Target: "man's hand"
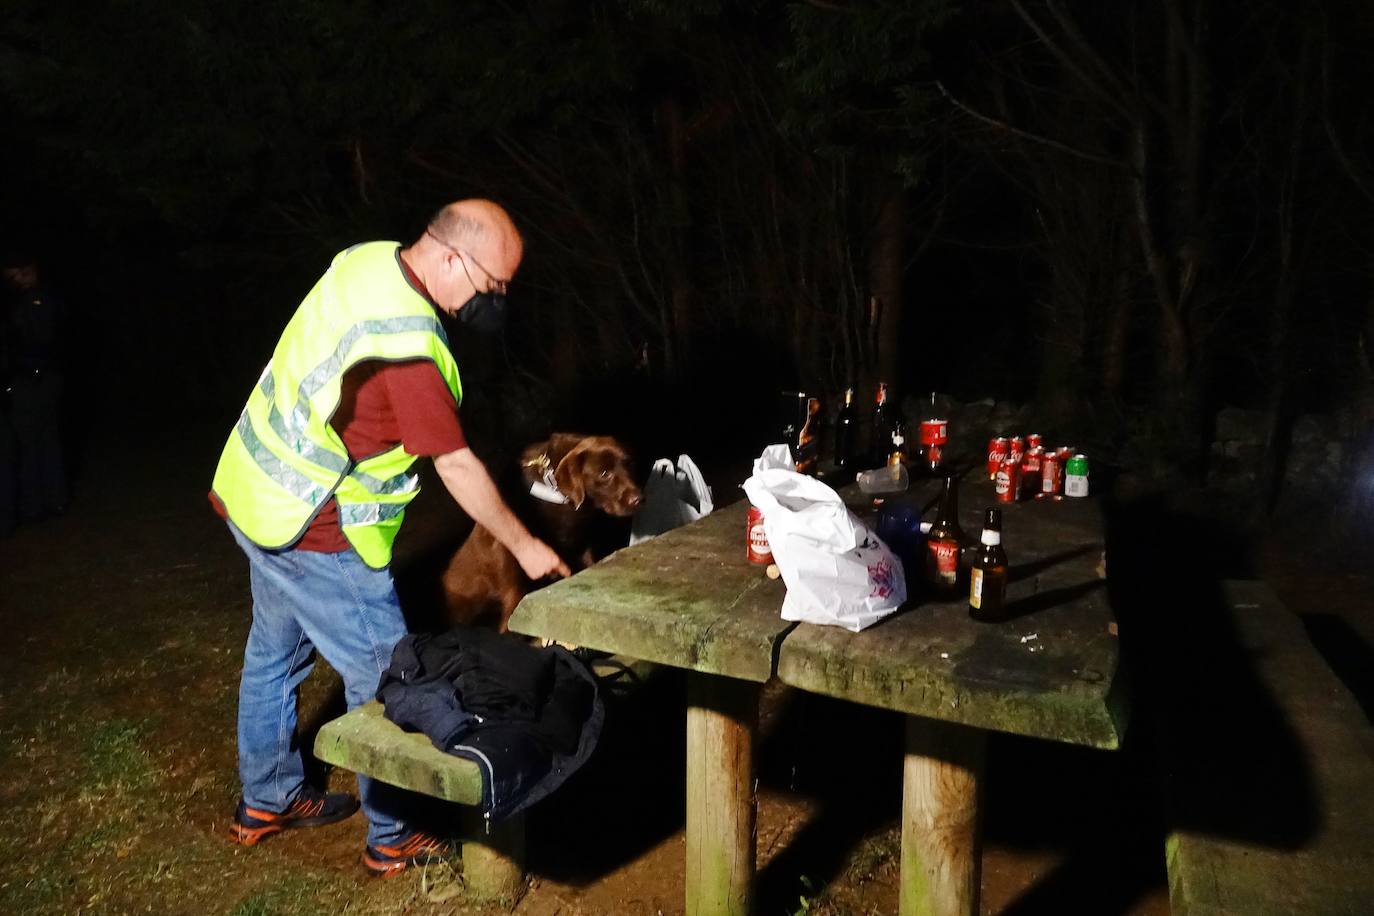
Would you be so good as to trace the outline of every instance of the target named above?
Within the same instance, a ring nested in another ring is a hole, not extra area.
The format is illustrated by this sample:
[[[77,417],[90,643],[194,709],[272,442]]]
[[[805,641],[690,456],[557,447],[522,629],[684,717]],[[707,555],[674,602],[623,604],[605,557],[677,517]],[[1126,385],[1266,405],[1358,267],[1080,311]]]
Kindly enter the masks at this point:
[[[531,536],[528,540],[512,551],[527,577],[536,581],[550,576],[567,577],[571,575],[569,567],[545,542]]]
[[[569,567],[547,544],[532,535],[504,503],[483,464],[467,447],[436,457],[433,463],[445,485],[461,508],[478,524],[483,526],[516,557],[526,575],[532,580],[539,580],[555,574],[564,577],[571,575]]]

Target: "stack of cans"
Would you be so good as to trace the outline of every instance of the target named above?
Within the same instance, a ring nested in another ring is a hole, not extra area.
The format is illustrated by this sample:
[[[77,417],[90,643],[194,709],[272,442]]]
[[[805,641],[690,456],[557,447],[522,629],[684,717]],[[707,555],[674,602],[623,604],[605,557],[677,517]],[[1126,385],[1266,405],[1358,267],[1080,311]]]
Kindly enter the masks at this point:
[[[997,437],[990,440],[988,447],[988,475],[995,485],[998,502],[1009,503],[1031,498],[1060,500],[1066,497],[1088,497],[1088,458],[1071,445],[1051,449],[1045,448],[1040,434],[1031,434],[1025,437]]]

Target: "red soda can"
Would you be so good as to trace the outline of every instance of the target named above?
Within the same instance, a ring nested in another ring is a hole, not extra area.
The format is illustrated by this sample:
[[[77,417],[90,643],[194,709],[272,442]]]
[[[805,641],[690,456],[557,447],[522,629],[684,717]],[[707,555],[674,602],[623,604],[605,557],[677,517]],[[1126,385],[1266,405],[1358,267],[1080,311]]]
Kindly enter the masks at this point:
[[[995,480],[999,468],[1008,455],[1009,451],[1009,440],[1005,437],[997,437],[990,440],[988,446],[987,464],[989,478]]]
[[[922,444],[928,446],[944,446],[948,440],[948,420],[935,418],[922,420],[920,426],[920,439]]]
[[[1047,498],[1062,494],[1064,485],[1064,476],[1065,460],[1059,451],[1047,452],[1042,460],[1041,468],[1039,497]]]
[[[995,478],[995,488],[998,502],[1011,503],[1019,500],[1020,496],[1021,470],[1020,462],[1014,459],[1009,455],[1001,464]]]
[[[1060,446],[1055,451],[1060,460],[1061,463],[1065,463],[1068,459],[1078,452],[1076,446]]]
[[[1043,437],[1039,434],[1034,433],[1026,435],[1026,444],[1027,450],[1030,450],[1043,447]]]
[[[750,506],[747,517],[746,540],[747,556],[749,563],[756,565],[771,565],[774,561],[763,524],[763,513],[756,507]]]
[[[1028,493],[1034,493],[1040,484],[1042,464],[1045,456],[1044,448],[1038,446],[1028,447],[1021,464],[1022,486]]]
[[[1024,456],[1025,449],[1022,437],[1019,436],[1011,438],[1009,446],[1009,457],[1013,459],[1019,465]]]

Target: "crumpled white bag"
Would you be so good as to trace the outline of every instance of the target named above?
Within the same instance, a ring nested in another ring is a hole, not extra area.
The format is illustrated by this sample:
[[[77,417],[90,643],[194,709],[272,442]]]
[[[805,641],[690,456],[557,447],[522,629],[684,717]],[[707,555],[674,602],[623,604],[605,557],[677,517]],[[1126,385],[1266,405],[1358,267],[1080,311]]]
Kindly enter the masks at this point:
[[[856,633],[897,610],[907,597],[903,567],[887,546],[845,506],[837,491],[817,479],[797,473],[787,445],[770,445],[754,463],[752,476],[743,485],[750,500],[763,514],[763,522],[771,550],[788,590],[780,614],[786,620],[839,626]]]
[[[657,460],[643,489],[643,502],[633,517],[630,544],[633,545],[680,526],[697,520],[713,512],[713,501],[711,492],[698,468],[690,457],[684,454],[678,457],[676,464],[668,457]]]

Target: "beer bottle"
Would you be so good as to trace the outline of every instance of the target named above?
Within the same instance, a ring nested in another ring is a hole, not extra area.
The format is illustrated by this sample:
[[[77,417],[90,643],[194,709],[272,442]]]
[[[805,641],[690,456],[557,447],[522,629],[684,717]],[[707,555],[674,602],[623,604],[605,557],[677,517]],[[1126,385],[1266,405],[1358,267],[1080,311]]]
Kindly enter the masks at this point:
[[[815,474],[819,460],[820,434],[820,415],[821,405],[819,397],[807,399],[806,418],[797,438],[794,458],[797,472],[810,475]]]
[[[884,465],[891,450],[892,435],[896,416],[896,407],[889,400],[888,384],[880,381],[877,391],[871,431],[870,454],[870,461],[878,466]]]
[[[908,464],[910,460],[907,449],[905,424],[899,418],[894,421],[892,428],[891,438],[886,459],[887,466],[891,467]]]
[[[1005,609],[1008,563],[1007,556],[1001,544],[1001,510],[989,507],[986,511],[986,518],[980,539],[982,548],[972,565],[970,580],[969,613],[973,619],[986,622],[994,622],[1003,619]]]
[[[854,388],[846,388],[843,406],[839,412],[836,421],[834,452],[834,463],[838,468],[847,469],[853,468],[856,462],[855,449],[855,435],[857,418],[853,403]]]
[[[961,548],[965,536],[958,522],[958,494],[957,483],[952,474],[944,477],[944,487],[935,522],[927,535],[926,578],[938,595],[952,595],[957,591]]]

